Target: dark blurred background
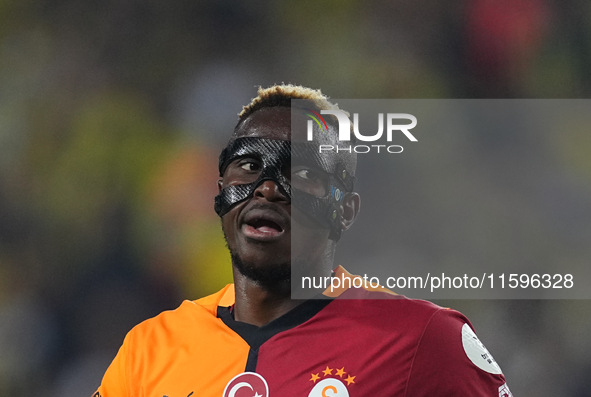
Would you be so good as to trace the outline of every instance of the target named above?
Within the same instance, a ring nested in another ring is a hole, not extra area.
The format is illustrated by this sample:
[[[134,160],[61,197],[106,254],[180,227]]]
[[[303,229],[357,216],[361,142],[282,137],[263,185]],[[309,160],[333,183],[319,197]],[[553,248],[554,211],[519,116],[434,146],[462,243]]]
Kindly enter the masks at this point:
[[[216,157],[236,122],[236,114],[255,94],[255,86],[287,81],[321,89],[334,98],[585,98],[591,95],[591,2],[583,0],[362,1],[358,0],[247,2],[168,0],[76,1],[72,0],[22,1],[0,0],[0,396],[22,396],[40,393],[58,396],[91,395],[131,326],[163,310],[177,307],[183,299],[196,299],[230,282],[230,265],[212,203],[216,190]],[[591,305],[589,301],[543,300],[462,300],[452,304],[471,319],[479,335],[502,367],[515,396],[591,396]],[[591,132],[587,131],[561,149],[560,161],[573,173],[554,175],[550,180],[555,190],[571,197],[569,174],[591,182]],[[524,154],[509,150],[512,165]],[[573,220],[590,219],[588,210]],[[482,223],[495,214],[482,213]]]

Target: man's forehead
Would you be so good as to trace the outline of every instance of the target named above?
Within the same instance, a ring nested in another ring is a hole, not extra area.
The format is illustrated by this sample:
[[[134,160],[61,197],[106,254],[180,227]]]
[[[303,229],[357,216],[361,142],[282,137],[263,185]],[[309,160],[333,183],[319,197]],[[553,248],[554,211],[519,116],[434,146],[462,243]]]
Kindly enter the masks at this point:
[[[269,138],[267,139],[287,140],[291,139],[291,111],[289,107],[270,107],[268,108],[262,108],[249,115],[239,126],[235,133],[236,138],[246,137]]]

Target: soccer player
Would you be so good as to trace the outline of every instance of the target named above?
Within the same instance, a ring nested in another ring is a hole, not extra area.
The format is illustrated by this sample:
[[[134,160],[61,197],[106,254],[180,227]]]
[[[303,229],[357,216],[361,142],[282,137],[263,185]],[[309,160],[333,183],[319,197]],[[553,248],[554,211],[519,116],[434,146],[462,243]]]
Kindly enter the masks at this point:
[[[360,198],[353,190],[356,161],[355,154],[344,152],[319,156],[313,143],[337,143],[338,123],[326,116],[328,133],[317,135],[316,142],[307,143],[302,131],[292,131],[292,120],[307,118],[306,113],[337,108],[319,91],[293,85],[281,85],[258,90],[258,95],[240,114],[238,123],[227,146],[220,155],[219,195],[215,198],[215,210],[219,214],[232,261],[234,282],[215,294],[195,301],[185,301],[175,310],[165,312],[134,327],[127,335],[121,348],[106,373],[95,397],[136,396],[178,397],[359,396],[511,396],[500,368],[476,336],[468,320],[460,313],[423,301],[409,299],[380,288],[343,288],[320,299],[291,299],[292,271],[328,277],[351,276],[341,267],[335,267],[333,259],[340,234],[351,226],[359,210]],[[303,100],[305,108],[292,110],[291,99]]]

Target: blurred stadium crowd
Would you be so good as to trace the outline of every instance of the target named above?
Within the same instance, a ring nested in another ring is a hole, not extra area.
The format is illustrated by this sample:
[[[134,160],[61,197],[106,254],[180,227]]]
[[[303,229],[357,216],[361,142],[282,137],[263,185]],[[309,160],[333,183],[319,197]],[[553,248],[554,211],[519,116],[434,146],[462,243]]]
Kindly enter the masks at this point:
[[[41,2],[0,0],[0,396],[23,396],[41,393],[65,397],[91,394],[130,327],[162,310],[176,308],[182,299],[197,299],[231,281],[229,260],[213,207],[217,174],[217,156],[236,121],[236,113],[255,94],[255,86],[287,81],[321,89],[334,98],[585,98],[591,94],[591,3],[584,0],[469,0],[455,2],[395,0],[353,0],[262,2],[117,0],[98,1],[50,0]],[[591,305],[589,301],[457,301],[453,306],[467,315],[504,370],[515,396],[591,396]],[[589,188],[580,197],[578,189],[591,181],[591,134],[588,130],[560,149],[560,163],[571,171],[548,179],[580,213],[565,210],[585,236],[590,237],[591,216]],[[509,163],[523,153],[508,151]],[[589,266],[591,255],[575,257]],[[497,143],[509,144],[511,137]]]

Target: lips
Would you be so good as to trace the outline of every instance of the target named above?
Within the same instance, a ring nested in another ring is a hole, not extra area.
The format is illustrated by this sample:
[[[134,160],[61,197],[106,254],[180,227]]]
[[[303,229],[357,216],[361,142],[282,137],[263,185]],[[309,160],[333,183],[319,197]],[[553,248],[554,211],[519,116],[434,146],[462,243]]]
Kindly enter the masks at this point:
[[[289,219],[274,209],[274,208],[267,207],[265,208],[258,208],[252,209],[246,212],[241,223],[241,230],[246,236],[252,239],[264,241],[276,239],[283,235],[289,227]]]

